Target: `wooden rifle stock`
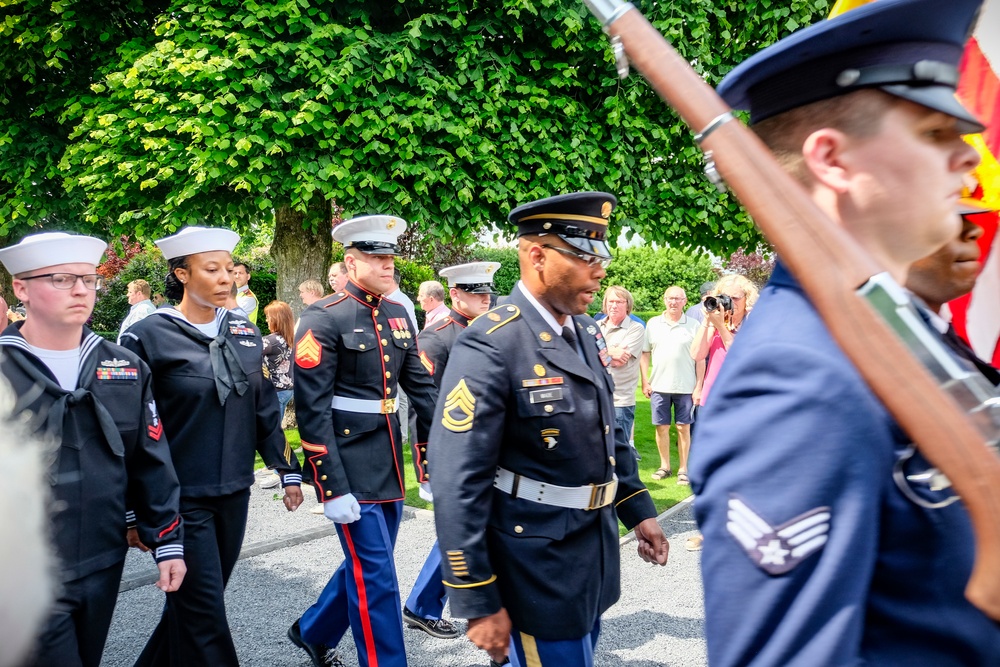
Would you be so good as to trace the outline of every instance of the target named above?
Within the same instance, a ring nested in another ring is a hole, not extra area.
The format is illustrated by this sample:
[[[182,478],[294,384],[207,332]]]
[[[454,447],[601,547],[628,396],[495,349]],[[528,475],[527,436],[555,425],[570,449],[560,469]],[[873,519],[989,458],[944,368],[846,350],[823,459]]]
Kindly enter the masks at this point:
[[[882,270],[862,247],[813,203],[801,185],[785,172],[765,145],[742,123],[722,120],[731,109],[635,8],[618,0],[586,0],[611,37],[620,41],[629,60],[695,132],[703,132],[702,148],[712,153],[717,171],[736,194],[806,292],[838,344],[895,419],[913,439],[923,456],[949,478],[970,513],[976,536],[976,558],[965,596],[992,619],[1000,620],[1000,461],[952,398],[939,389],[938,384],[867,301],[856,293],[857,288]]]

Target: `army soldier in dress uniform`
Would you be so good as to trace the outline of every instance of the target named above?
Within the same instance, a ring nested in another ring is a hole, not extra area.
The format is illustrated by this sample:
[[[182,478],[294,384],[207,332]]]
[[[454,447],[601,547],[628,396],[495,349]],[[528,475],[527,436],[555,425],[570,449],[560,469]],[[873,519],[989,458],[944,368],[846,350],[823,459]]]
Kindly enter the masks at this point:
[[[405,666],[400,594],[396,577],[393,550],[401,515],[404,495],[402,443],[396,401],[400,387],[404,388],[417,412],[417,448],[425,445],[438,391],[419,360],[414,329],[403,306],[381,296],[392,290],[397,237],[406,229],[406,222],[399,217],[376,215],[346,220],[333,230],[334,239],[345,245],[345,263],[349,278],[345,289],[319,300],[303,312],[295,349],[295,397],[303,450],[314,475],[317,494],[327,517],[334,522],[346,556],[315,604],[288,630],[290,639],[309,654],[316,666],[341,664],[332,650],[350,626],[361,665]]]
[[[490,297],[493,293],[492,283],[495,272],[501,265],[496,262],[475,262],[444,268],[439,274],[448,281],[452,307],[448,314],[420,332],[417,339],[421,362],[439,386],[447,364],[449,352],[459,334],[466,329],[470,321],[489,310]],[[454,625],[441,617],[448,594],[440,572],[441,556],[436,542],[421,570],[403,609],[404,622],[410,627],[418,628],[437,638],[454,638],[460,634]],[[415,448],[412,455],[420,485],[420,496],[429,502],[434,502],[427,476],[427,447]]]
[[[178,306],[159,309],[124,332],[123,345],[138,354],[150,367],[154,375],[153,390],[162,411],[163,424],[181,485],[181,511],[185,524],[184,542],[190,564],[185,586],[168,596],[159,624],[138,659],[136,665],[222,666],[239,664],[226,613],[224,593],[244,540],[256,449],[267,466],[281,473],[287,510],[292,511],[302,502],[300,465],[286,444],[280,422],[279,405],[272,383],[262,374],[263,344],[259,330],[245,318],[223,308],[233,285],[232,251],[240,237],[227,229],[188,227],[173,236],[155,241],[171,268],[165,281],[166,295]]]
[[[98,239],[61,233],[44,233],[26,237],[17,245],[0,250],[0,260],[12,275],[15,294],[26,306],[30,317],[7,327],[0,337],[0,373],[10,381],[19,400],[14,412],[30,416],[32,429],[53,439],[58,448],[50,469],[53,500],[60,506],[51,515],[51,534],[60,563],[61,591],[37,645],[31,665],[99,666],[113,613],[127,549],[126,508],[133,508],[139,537],[152,548],[160,574],[157,586],[168,593],[177,590],[185,576],[178,482],[153,397],[150,369],[133,353],[98,336],[84,326],[92,312],[102,279],[95,270],[108,244]]]
[[[611,256],[604,238],[615,198],[606,193],[591,192],[555,196],[515,208],[508,219],[518,227],[521,277],[507,303],[477,318],[455,341],[442,382],[431,440],[429,462],[435,500],[435,518],[452,612],[469,620],[468,637],[498,662],[509,652],[514,665],[592,665],[602,615],[620,595],[618,519],[636,531],[640,555],[649,562],[666,564],[668,544],[656,520],[654,504],[639,478],[626,433],[617,438],[608,350],[594,320],[584,314],[597,293]]]
[[[698,521],[704,535],[703,571],[709,663],[715,665],[844,665],[969,666],[996,665],[1000,659],[1000,626],[965,599],[976,543],[968,513],[950,488],[937,488],[927,463],[838,346],[801,287],[780,261],[721,369],[695,437],[690,472]],[[737,67],[720,84],[719,93],[734,108],[749,110],[752,127],[830,219],[852,237],[901,285],[910,265],[959,235],[959,221],[955,211],[965,176],[977,164],[977,155],[960,136],[983,128],[956,100],[957,66],[980,0],[880,0],[791,34]]]

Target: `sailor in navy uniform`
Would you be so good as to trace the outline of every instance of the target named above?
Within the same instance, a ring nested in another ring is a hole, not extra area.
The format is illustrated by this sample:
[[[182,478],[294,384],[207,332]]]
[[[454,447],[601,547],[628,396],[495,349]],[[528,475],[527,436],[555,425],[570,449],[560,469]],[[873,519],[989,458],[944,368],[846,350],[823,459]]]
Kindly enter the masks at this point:
[[[14,413],[29,418],[32,428],[53,438],[59,446],[50,467],[52,499],[60,508],[51,515],[51,533],[60,567],[61,590],[29,664],[45,667],[52,665],[99,666],[113,613],[126,554],[126,507],[135,511],[133,522],[142,541],[152,549],[161,576],[157,584],[163,591],[176,591],[185,577],[178,481],[158,416],[149,369],[136,355],[99,337],[84,326],[94,307],[96,291],[103,281],[95,270],[107,245],[99,239],[60,233],[44,233],[26,237],[19,244],[0,250],[0,260],[14,277],[13,289],[28,311],[28,319],[9,325],[0,337],[0,373],[11,383],[18,398]]]
[[[489,310],[490,298],[493,294],[493,277],[501,265],[496,262],[475,262],[443,268],[439,275],[447,279],[452,306],[448,315],[420,332],[417,339],[420,360],[439,387],[446,367],[450,350],[459,334],[467,327],[470,321]],[[420,629],[437,638],[455,638],[460,634],[451,622],[441,618],[448,595],[440,571],[441,557],[436,541],[420,572],[403,609],[404,622],[409,626]],[[420,496],[429,502],[434,502],[427,474],[427,447],[414,447],[413,460],[420,485]]]
[[[333,231],[334,240],[344,243],[349,280],[344,290],[319,300],[303,312],[295,348],[295,391],[298,423],[307,467],[311,468],[326,517],[334,522],[346,556],[317,600],[289,630],[290,640],[309,654],[315,665],[341,664],[332,650],[350,627],[361,665],[405,666],[400,593],[396,577],[393,550],[401,516],[404,495],[402,443],[396,400],[401,386],[417,411],[416,448],[425,446],[437,395],[433,381],[420,362],[414,332],[404,306],[381,296],[392,290],[397,237],[406,229],[406,222],[396,216],[374,215],[341,222]]]
[[[254,482],[255,449],[267,465],[281,473],[286,506],[291,512],[302,502],[300,466],[284,441],[274,387],[262,372],[262,339],[255,325],[223,308],[231,289],[233,264],[231,253],[240,236],[226,229],[188,227],[173,236],[156,241],[171,269],[166,281],[166,297],[179,302],[176,307],[162,308],[125,332],[121,343],[141,357],[153,370],[153,387],[181,485],[181,511],[185,524],[184,542],[189,564],[186,586],[168,595],[162,618],[139,658],[137,665],[239,665],[227,619],[223,592],[239,555],[247,521],[250,488]]]
[[[842,352],[799,285],[780,262],[722,366],[692,445],[690,476],[697,499],[694,509],[704,537],[703,568],[708,656],[711,665],[830,665],[983,666],[1000,662],[1000,627],[963,596],[974,561],[975,539],[967,511],[950,490],[925,473],[930,467]],[[806,187],[813,201],[901,284],[910,265],[958,235],[959,221],[954,209],[965,176],[978,160],[960,135],[983,127],[954,98],[957,67],[980,0],[880,0],[791,34],[734,69],[717,89],[730,106],[750,111],[751,124],[766,144],[783,152],[783,163]]]
[[[615,197],[593,192],[557,196],[527,204],[512,211],[509,221],[518,226],[521,279],[506,303],[477,318],[455,341],[443,379],[429,447],[429,463],[435,501],[435,517],[452,614],[469,619],[468,637],[498,663],[509,653],[513,665],[593,665],[601,615],[620,595],[618,518],[636,533],[642,558],[665,565],[668,547],[649,494],[641,482],[625,436],[616,438],[610,360],[596,323],[585,313],[598,290],[611,256],[604,239]]]

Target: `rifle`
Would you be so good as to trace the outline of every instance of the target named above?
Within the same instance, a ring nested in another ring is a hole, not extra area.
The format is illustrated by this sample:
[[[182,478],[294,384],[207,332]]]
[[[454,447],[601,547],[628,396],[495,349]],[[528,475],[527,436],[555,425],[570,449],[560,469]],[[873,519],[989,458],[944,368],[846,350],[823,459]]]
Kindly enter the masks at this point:
[[[686,121],[704,151],[709,178],[718,185],[724,180],[735,193],[806,292],[834,338],[878,398],[913,440],[924,457],[948,478],[969,512],[976,536],[976,559],[965,593],[969,601],[994,620],[1000,620],[1000,459],[994,451],[1000,430],[1000,400],[984,379],[961,368],[919,321],[906,294],[860,245],[821,211],[751,130],[735,120],[729,107],[631,4],[620,0],[584,0],[612,40],[620,75],[626,76],[630,61],[665,101]]]

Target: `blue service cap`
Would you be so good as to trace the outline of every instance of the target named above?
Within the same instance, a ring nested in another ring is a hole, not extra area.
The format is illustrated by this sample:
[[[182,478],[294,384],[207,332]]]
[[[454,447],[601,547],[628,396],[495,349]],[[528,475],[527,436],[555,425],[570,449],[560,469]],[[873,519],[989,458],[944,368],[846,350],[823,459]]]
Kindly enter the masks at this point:
[[[507,220],[518,227],[518,237],[530,234],[555,234],[572,246],[586,253],[603,258],[612,258],[606,240],[608,220],[617,202],[613,195],[602,192],[580,192],[554,196],[524,204],[511,211]]]
[[[792,109],[859,90],[874,88],[955,117],[962,133],[980,132],[985,128],[954,96],[959,77],[958,66],[982,0],[877,0],[868,4],[800,30],[759,52],[731,71],[717,87],[717,91],[732,108],[750,111],[751,125]]]

